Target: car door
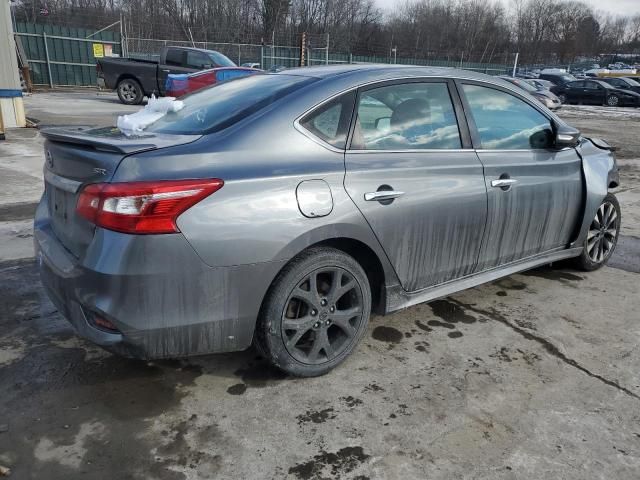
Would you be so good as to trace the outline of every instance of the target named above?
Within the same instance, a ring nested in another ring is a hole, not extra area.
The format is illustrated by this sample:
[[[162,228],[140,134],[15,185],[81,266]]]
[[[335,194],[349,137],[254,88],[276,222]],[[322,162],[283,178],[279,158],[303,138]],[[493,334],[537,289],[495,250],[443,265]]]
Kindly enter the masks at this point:
[[[584,99],[584,81],[576,81],[574,82],[570,82],[565,85],[565,93],[568,101],[573,102],[582,102]]]
[[[345,154],[345,188],[370,225],[395,269],[403,288],[408,291],[414,291],[470,274],[475,269],[486,219],[486,191],[481,164],[471,147],[468,131],[453,82],[444,80],[420,80],[378,84],[361,89],[358,93],[350,145]]]
[[[488,195],[487,227],[480,254],[478,270],[485,270],[549,251],[566,247],[572,240],[581,217],[583,198],[582,163],[574,148],[553,149],[554,129],[552,122],[536,105],[505,89],[475,82],[460,82],[462,95],[476,152],[483,165]]]
[[[585,102],[594,105],[601,105],[605,102],[606,92],[604,87],[593,81],[585,81],[584,94],[585,98]]]

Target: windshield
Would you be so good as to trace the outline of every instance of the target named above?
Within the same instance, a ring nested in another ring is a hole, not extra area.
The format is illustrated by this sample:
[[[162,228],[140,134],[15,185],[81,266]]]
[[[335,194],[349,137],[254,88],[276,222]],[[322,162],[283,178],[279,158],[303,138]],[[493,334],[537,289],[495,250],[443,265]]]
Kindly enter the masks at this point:
[[[572,75],[568,74],[564,75],[561,75],[560,77],[564,82],[568,82],[577,80],[577,78]]]
[[[629,78],[625,79],[630,86],[636,87],[640,87],[640,82],[637,81],[633,79]]]
[[[224,55],[218,52],[210,51],[206,53],[211,59],[214,65],[225,67],[234,67],[237,65]]]
[[[274,102],[315,81],[315,78],[277,74],[257,74],[222,83],[183,97],[184,107],[177,112],[168,113],[148,127],[146,131],[174,134],[204,134],[219,131],[232,125],[262,109]]]

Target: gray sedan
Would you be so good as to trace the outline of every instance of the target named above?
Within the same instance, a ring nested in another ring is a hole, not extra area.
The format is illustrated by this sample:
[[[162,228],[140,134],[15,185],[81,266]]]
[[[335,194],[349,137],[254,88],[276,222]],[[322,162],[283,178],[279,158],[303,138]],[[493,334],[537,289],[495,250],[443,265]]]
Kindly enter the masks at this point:
[[[80,335],[112,351],[133,357],[160,358],[243,350],[252,344],[276,366],[296,376],[320,376],[345,360],[365,333],[371,312],[385,314],[521,271],[567,258],[580,268],[593,271],[606,263],[615,248],[621,221],[620,206],[611,191],[619,182],[613,150],[603,141],[583,137],[524,91],[504,81],[472,72],[421,67],[361,65],[294,69],[275,74],[257,75],[218,85],[184,98],[185,108],[166,115],[139,133],[87,128],[45,130],[45,191],[35,217],[35,245],[43,283],[51,298]]]

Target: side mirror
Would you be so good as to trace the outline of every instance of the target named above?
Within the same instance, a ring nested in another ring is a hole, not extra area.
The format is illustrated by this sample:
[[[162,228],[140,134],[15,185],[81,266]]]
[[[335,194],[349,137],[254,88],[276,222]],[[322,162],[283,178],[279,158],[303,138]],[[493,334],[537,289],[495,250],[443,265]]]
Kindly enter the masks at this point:
[[[557,125],[555,131],[555,147],[560,149],[567,147],[574,147],[578,145],[581,136],[581,132],[575,128],[564,125]]]

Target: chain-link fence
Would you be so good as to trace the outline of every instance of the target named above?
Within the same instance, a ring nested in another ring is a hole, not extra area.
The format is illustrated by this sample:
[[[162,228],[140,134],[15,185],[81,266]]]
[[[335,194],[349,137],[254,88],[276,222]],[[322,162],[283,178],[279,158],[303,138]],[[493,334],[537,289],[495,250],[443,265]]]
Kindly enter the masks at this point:
[[[33,83],[54,86],[70,85],[75,86],[96,86],[95,59],[104,56],[118,56],[149,59],[159,59],[163,48],[170,46],[193,47],[218,51],[239,65],[250,64],[264,69],[333,64],[378,63],[452,67],[472,70],[493,75],[509,73],[513,70],[514,54],[492,55],[492,58],[499,59],[505,63],[487,62],[485,58],[469,58],[462,54],[430,52],[415,52],[411,55],[389,47],[387,55],[359,55],[337,52],[332,49],[329,35],[310,35],[302,34],[289,36],[293,44],[247,43],[173,40],[123,36],[118,32],[81,29],[51,25],[20,23],[16,25],[16,37],[22,44],[30,67]],[[282,40],[274,37],[270,40]]]

